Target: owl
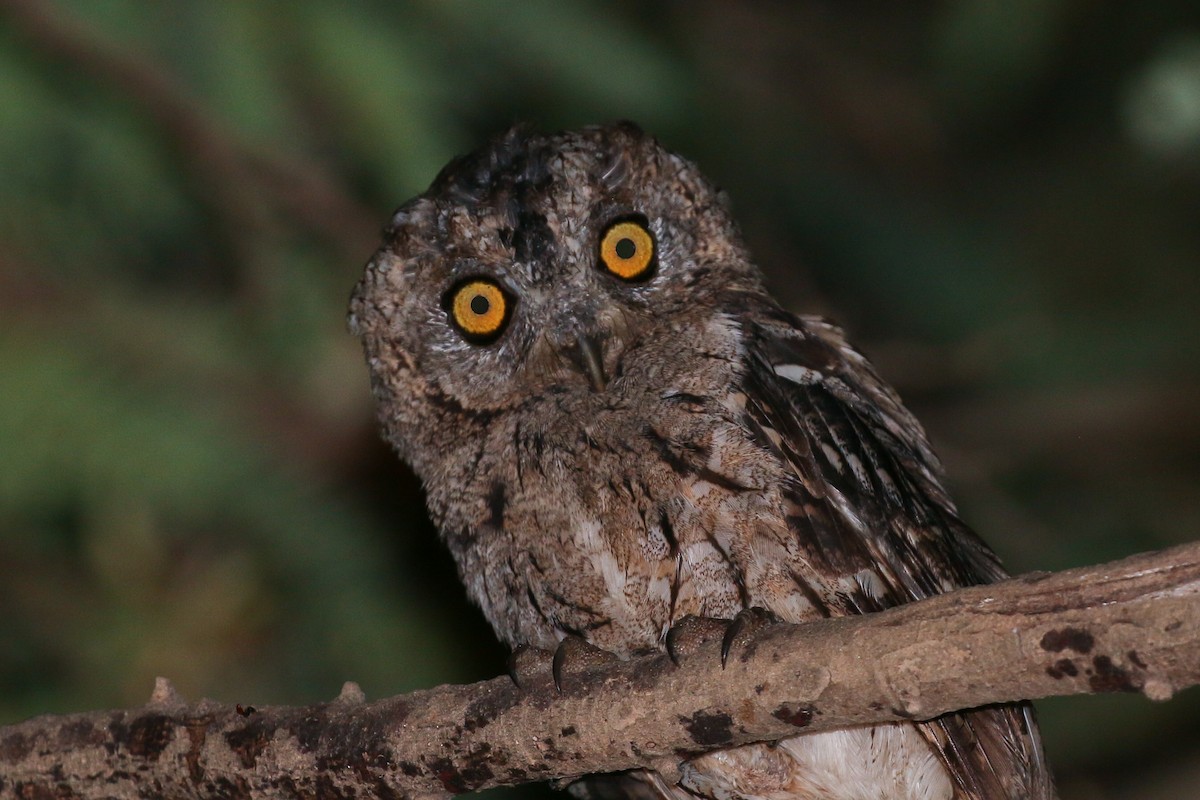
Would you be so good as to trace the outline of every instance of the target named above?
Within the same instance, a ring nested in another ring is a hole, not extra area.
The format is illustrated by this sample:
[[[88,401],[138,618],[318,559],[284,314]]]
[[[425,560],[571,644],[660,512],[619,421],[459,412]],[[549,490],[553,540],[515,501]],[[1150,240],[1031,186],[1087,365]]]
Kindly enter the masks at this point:
[[[397,210],[352,297],[349,327],[363,342],[383,433],[423,481],[430,513],[454,558],[465,587],[503,642],[552,649],[567,637],[578,637],[623,657],[663,649],[673,625],[690,616],[732,619],[752,608],[791,622],[871,612],[1006,575],[992,552],[959,518],[925,434],[894,392],[832,323],[787,312],[767,294],[723,195],[694,165],[627,123],[548,135],[517,127],[443,169],[429,189]],[[650,772],[627,773],[616,786],[629,795],[677,800],[745,798],[848,800],[1039,800],[1054,796],[1032,711],[1020,703],[951,714],[930,721],[859,727],[712,752],[685,763],[676,782]]]

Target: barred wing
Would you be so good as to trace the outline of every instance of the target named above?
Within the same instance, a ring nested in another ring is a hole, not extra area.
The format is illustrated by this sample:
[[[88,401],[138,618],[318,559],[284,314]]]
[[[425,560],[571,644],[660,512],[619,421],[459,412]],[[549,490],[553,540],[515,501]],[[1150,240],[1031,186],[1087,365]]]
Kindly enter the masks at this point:
[[[789,525],[796,534],[808,569],[792,572],[820,613],[831,616],[870,612],[969,585],[991,582],[1007,576],[993,553],[960,519],[941,482],[941,469],[920,426],[862,356],[850,347],[836,327],[818,318],[797,318],[777,308],[760,305],[739,318],[752,320],[743,331],[750,363],[744,378],[746,423],[763,443],[791,466],[795,477],[788,487]],[[953,775],[962,798],[1047,798],[1054,796],[1032,710],[1028,704],[1013,704],[948,715],[917,725]]]

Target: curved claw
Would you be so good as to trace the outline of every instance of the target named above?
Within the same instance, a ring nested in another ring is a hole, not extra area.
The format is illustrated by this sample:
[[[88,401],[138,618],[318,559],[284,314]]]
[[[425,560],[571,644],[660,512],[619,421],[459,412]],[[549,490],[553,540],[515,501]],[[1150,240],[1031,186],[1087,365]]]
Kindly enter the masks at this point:
[[[678,620],[667,632],[664,638],[664,645],[674,665],[679,666],[682,660],[696,652],[709,642],[723,635],[728,625],[727,621],[706,617],[687,615]]]
[[[527,690],[536,683],[546,678],[551,662],[551,655],[549,651],[527,645],[519,645],[510,653],[507,665],[509,675],[513,682],[519,689]]]
[[[559,693],[563,693],[563,677],[575,674],[618,661],[619,657],[590,643],[576,635],[569,635],[561,641],[553,656],[552,671],[555,686]]]
[[[759,607],[753,607],[741,610],[729,624],[722,639],[721,656],[722,670],[726,667],[729,655],[734,645],[745,646],[753,635],[760,630],[768,626],[780,622],[779,618],[767,609]]]

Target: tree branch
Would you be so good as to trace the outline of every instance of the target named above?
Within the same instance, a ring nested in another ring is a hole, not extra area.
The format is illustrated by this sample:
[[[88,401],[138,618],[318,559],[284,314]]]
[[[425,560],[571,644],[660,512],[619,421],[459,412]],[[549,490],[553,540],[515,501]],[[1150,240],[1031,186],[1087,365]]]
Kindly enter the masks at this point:
[[[561,693],[553,685],[548,657],[525,658],[520,689],[508,677],[466,686],[445,686],[368,704],[352,683],[331,703],[302,708],[243,709],[206,701],[186,705],[161,678],[149,705],[138,709],[43,717],[0,729],[0,796],[25,798],[242,797],[387,797],[453,793],[501,785],[650,766],[672,775],[680,760],[711,749],[858,724],[931,717],[984,704],[1055,695],[1123,691],[1161,700],[1200,681],[1200,542],[1104,565],[974,587],[872,615],[795,625],[769,625],[738,645],[722,670],[720,631],[700,624],[681,640],[679,665],[663,654],[566,672]]]

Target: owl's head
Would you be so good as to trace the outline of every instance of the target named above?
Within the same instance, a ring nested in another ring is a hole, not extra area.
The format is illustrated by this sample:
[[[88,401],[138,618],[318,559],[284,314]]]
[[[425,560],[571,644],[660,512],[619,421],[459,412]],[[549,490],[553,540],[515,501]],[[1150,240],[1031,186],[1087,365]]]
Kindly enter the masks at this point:
[[[758,289],[760,277],[746,256],[723,196],[690,162],[670,152],[632,125],[622,124],[544,136],[518,127],[446,167],[426,192],[398,209],[352,298],[350,329],[363,339],[388,435],[405,452],[422,427],[488,418],[548,396],[577,398],[562,407],[586,410],[590,403],[615,402],[639,389],[634,382],[678,359],[678,343],[713,316],[717,296],[733,288]],[[664,341],[676,342],[670,354],[658,347]]]

